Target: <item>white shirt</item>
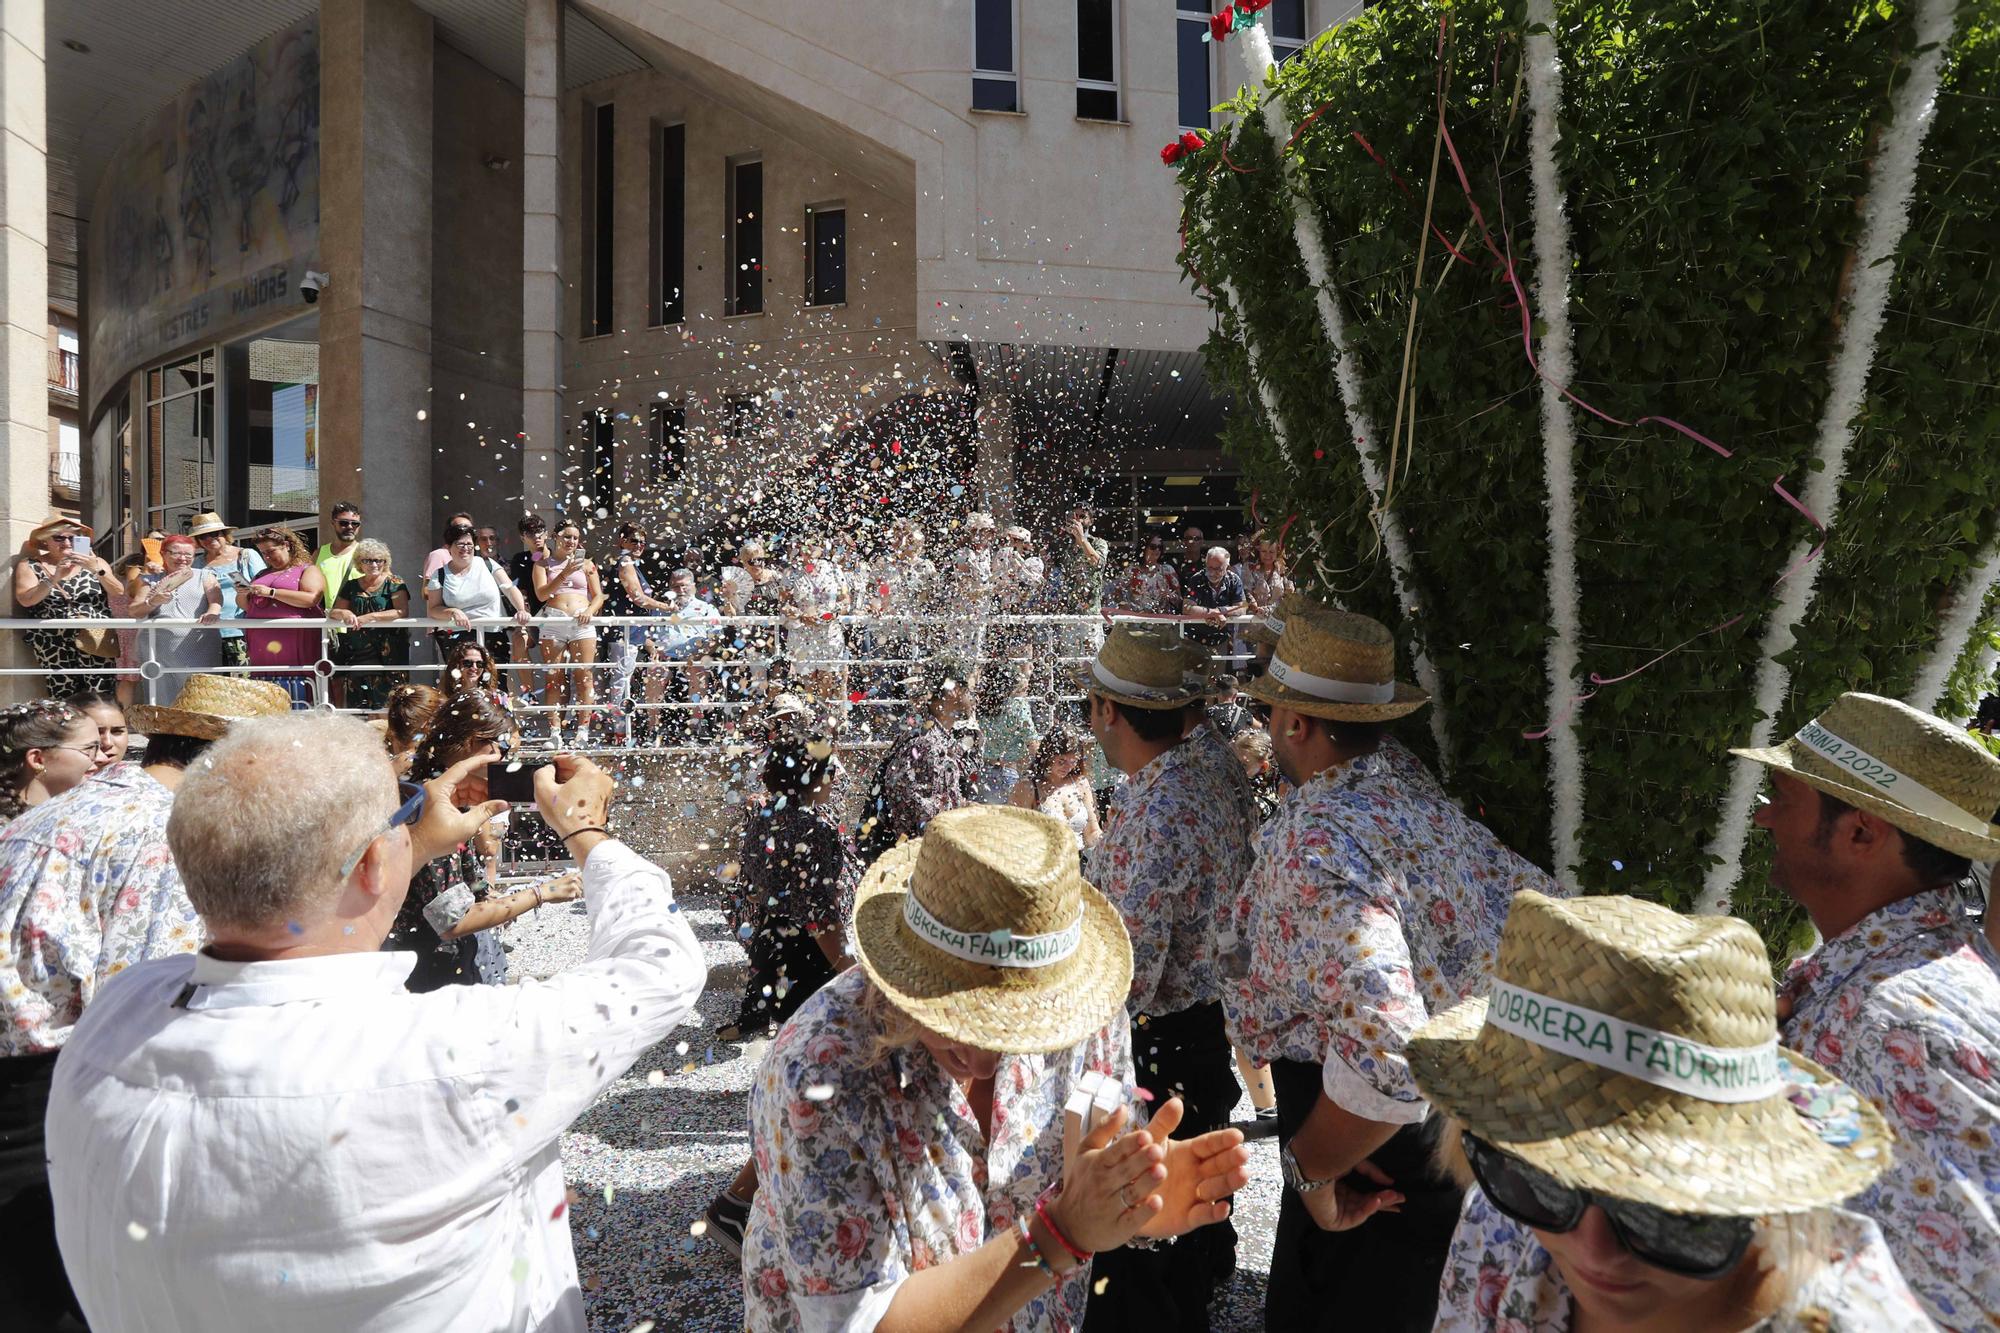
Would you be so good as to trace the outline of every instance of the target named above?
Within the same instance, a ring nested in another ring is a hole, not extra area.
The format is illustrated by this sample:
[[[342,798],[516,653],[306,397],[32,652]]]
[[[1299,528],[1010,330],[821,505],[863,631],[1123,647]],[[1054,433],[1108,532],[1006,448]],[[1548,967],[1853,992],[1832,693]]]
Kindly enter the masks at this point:
[[[583,873],[592,934],[587,960],[551,979],[501,987],[453,986],[422,995],[403,990],[414,955],[370,952],[238,965],[199,954],[140,963],[114,978],[85,1012],[56,1068],[47,1135],[59,1241],[90,1326],[98,1333],[387,1333],[584,1333],[586,1325],[566,1214],[558,1136],[635,1058],[690,1014],[706,975],[701,951],[663,872],[617,842],[592,850]]]

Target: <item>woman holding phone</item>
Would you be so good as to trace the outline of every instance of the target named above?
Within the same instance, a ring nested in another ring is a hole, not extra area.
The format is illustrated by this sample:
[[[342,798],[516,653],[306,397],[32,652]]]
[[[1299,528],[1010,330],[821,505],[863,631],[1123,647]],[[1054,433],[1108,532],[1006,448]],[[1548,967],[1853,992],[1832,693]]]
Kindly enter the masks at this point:
[[[495,893],[477,847],[469,844],[424,865],[413,876],[402,907],[382,946],[384,951],[413,950],[419,959],[406,987],[418,994],[455,984],[478,984],[481,979],[476,934],[510,922],[545,903],[572,901],[582,894],[582,880],[575,872],[508,894]],[[512,718],[485,693],[467,692],[450,697],[433,717],[410,765],[410,781],[427,782],[468,758],[483,754],[497,762],[518,751],[519,733]],[[466,809],[488,799],[483,776],[460,785],[457,804]]]
[[[90,552],[91,528],[57,515],[31,530],[14,571],[14,604],[35,619],[111,618],[109,596],[125,591],[107,562]],[[55,699],[113,690],[112,670],[117,654],[117,642],[113,631],[50,628],[27,630],[29,647],[48,676],[46,694]]]

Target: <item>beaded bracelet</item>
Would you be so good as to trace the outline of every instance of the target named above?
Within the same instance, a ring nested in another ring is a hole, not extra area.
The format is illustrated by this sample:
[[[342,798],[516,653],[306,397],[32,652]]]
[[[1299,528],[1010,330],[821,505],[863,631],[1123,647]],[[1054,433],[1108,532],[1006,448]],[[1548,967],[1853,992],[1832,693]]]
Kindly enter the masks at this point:
[[[1047,1260],[1033,1239],[1029,1229],[1029,1225],[1025,1218],[1017,1217],[1015,1221],[1015,1227],[1023,1244],[1033,1259],[1034,1265],[1050,1278],[1051,1282],[1060,1283],[1060,1277]]]
[[[1080,1265],[1091,1263],[1093,1256],[1091,1252],[1080,1250],[1057,1228],[1046,1208],[1046,1202],[1050,1195],[1045,1191],[1036,1201],[1034,1206],[1035,1214],[1041,1221],[1049,1233],[1068,1254]]]

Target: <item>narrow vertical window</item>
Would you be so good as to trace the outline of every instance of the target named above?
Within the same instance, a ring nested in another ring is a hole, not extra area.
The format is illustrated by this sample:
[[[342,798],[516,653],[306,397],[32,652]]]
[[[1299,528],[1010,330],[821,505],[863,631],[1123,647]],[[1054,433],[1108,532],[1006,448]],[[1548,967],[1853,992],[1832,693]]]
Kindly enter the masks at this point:
[[[973,0],[973,109],[1015,112],[1020,111],[1015,20],[1015,0]]]
[[[657,482],[670,482],[679,478],[687,465],[686,407],[683,402],[656,401],[648,406],[649,452],[652,477]]]
[[[1195,0],[1177,0],[1176,32],[1177,80],[1177,102],[1180,126],[1184,129],[1211,129],[1210,110],[1214,103],[1211,77],[1210,46],[1207,41],[1208,13],[1206,7]]]
[[[685,320],[685,125],[655,125],[651,157],[651,217],[649,290],[652,296],[649,323],[656,326],[680,323]]]
[[[614,177],[614,110],[611,105],[586,103],[582,171],[584,200],[583,269],[585,278],[583,336],[596,336],[612,333]]]
[[[761,160],[730,161],[728,180],[730,223],[728,255],[730,274],[726,315],[759,314],[763,309],[763,220]]]
[[[1118,73],[1117,0],[1077,0],[1078,51],[1077,56],[1077,116],[1081,119],[1116,121],[1121,118]]]
[[[805,232],[809,249],[806,305],[836,305],[846,302],[845,278],[846,222],[844,207],[807,209]]]
[[[1307,0],[1273,0],[1269,12],[1270,30],[1273,50],[1277,63],[1283,63],[1302,50],[1308,36],[1307,13]]]
[[[591,414],[587,420],[590,443],[590,477],[592,493],[598,506],[610,509],[617,495],[616,450],[613,421],[609,413],[600,410]]]

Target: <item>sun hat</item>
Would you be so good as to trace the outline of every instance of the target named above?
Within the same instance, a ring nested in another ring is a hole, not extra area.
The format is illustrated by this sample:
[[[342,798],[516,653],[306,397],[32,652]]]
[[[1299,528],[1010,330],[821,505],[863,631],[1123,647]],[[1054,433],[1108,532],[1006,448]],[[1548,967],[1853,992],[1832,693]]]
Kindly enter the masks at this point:
[[[1849,691],[1785,743],[1773,747],[1732,749],[1729,753],[1786,773],[1853,806],[1878,816],[1910,835],[1950,853],[1978,861],[2000,859],[2000,831],[1992,820],[2000,805],[2000,760],[1960,729],[1895,699]]]
[[[57,535],[72,534],[94,538],[94,530],[86,523],[58,514],[52,514],[30,531],[28,542],[37,542]]]
[[[206,511],[194,515],[187,535],[198,538],[205,535],[218,532],[226,533],[232,530],[230,525],[226,524],[216,512]]]
[[[266,716],[280,716],[291,712],[291,699],[284,688],[272,682],[209,674],[190,674],[171,707],[136,703],[125,710],[131,729],[146,735],[167,734],[213,740],[222,737],[231,722]]]
[[[1430,700],[1426,691],[1395,679],[1395,642],[1386,627],[1374,619],[1351,612],[1314,605],[1302,597],[1284,609],[1283,629],[1266,671],[1244,689],[1262,702],[1335,721],[1389,721],[1412,713]]]
[[[885,998],[916,1022],[951,1041],[998,1053],[1035,1054],[1067,1049],[1123,1017],[1133,972],[1129,940],[1117,909],[1082,877],[1076,840],[1067,823],[1036,811],[1010,806],[967,806],[938,814],[921,835],[881,855],[857,889],[852,944],[858,963]]]
[[[1206,649],[1184,639],[1173,626],[1151,626],[1122,622],[1109,629],[1092,665],[1089,690],[1124,704],[1144,709],[1178,709],[1200,700],[1206,694],[1210,655]]]
[[[1560,900],[1528,889],[1516,894],[1502,933],[1489,995],[1462,1003],[1425,1024],[1406,1045],[1406,1058],[1422,1094],[1473,1134],[1571,1186],[1678,1212],[1718,1216],[1757,1216],[1808,1211],[1855,1195],[1889,1165],[1891,1138],[1879,1112],[1820,1066],[1777,1045],[1775,991],[1768,954],[1754,929],[1736,917],[1682,915],[1657,904],[1619,895]]]
[[[1274,648],[1282,636],[1287,619],[1301,610],[1319,605],[1303,593],[1293,589],[1283,593],[1273,608],[1259,621],[1243,627],[1241,634],[1246,642]]]

